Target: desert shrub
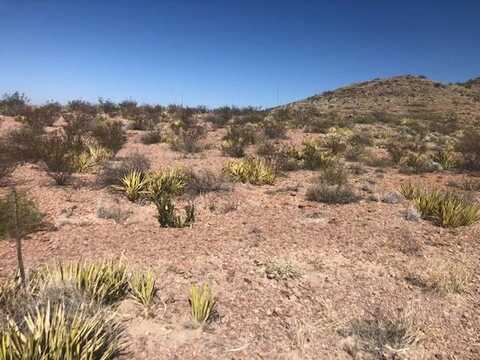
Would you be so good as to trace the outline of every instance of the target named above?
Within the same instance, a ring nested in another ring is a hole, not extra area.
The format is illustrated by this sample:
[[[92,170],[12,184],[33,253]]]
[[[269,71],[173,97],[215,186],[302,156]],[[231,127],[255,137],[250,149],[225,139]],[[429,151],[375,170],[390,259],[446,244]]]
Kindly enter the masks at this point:
[[[113,117],[119,114],[120,110],[119,106],[116,103],[109,100],[106,100],[102,98],[98,98],[98,108],[105,114],[111,116],[109,117]]]
[[[68,102],[67,107],[70,112],[74,112],[83,114],[95,117],[97,114],[97,107],[93,104],[92,104],[87,101],[76,99],[78,100],[73,100]]]
[[[0,181],[5,177],[9,175],[14,169],[16,162],[13,154],[11,154],[11,150],[8,146],[7,141],[3,139],[0,139]]]
[[[43,149],[43,143],[44,130],[27,126],[24,126],[18,129],[12,130],[5,135],[4,146],[5,152],[3,155],[14,161],[23,162],[35,162],[40,160]]]
[[[15,194],[12,192],[0,199],[0,238],[9,237],[14,237],[15,233],[20,237],[41,229],[44,223],[44,215],[39,210],[35,202],[28,197],[24,192],[18,192]],[[12,216],[16,210],[17,216]],[[14,223],[16,219],[18,222]]]
[[[452,181],[447,184],[450,186],[458,188],[464,191],[470,191],[468,192],[476,191],[480,191],[480,180],[478,179],[474,179],[465,177],[459,182]]]
[[[456,148],[458,152],[460,152],[463,158],[464,166],[465,168],[475,170],[480,169],[480,130],[477,128],[470,128],[464,130],[463,135],[459,139]]]
[[[130,121],[129,128],[133,130],[139,130],[144,131],[149,130],[153,130],[160,121],[158,114],[147,113],[138,111],[137,113],[130,115],[129,119]]]
[[[310,170],[314,170],[331,166],[336,161],[335,157],[328,152],[324,150],[318,142],[312,141],[305,141],[301,150],[300,151],[300,155],[302,163],[302,167]]]
[[[181,127],[174,128],[173,135],[170,139],[170,145],[173,151],[180,151],[186,153],[195,153],[199,152],[203,150],[203,145],[201,141],[205,136],[205,130],[202,126],[198,125],[186,125],[190,127],[185,128]]]
[[[371,134],[367,131],[355,131],[351,136],[349,140],[349,143],[354,146],[372,146],[373,144],[372,138]]]
[[[266,117],[264,121],[262,122],[261,127],[263,132],[266,137],[271,139],[284,138],[286,134],[287,129],[286,122],[281,120],[278,115],[275,117],[275,113],[271,115]]]
[[[216,301],[215,297],[207,283],[202,286],[198,286],[193,284],[190,290],[190,294],[189,301],[191,309],[191,315],[192,319],[196,324],[200,325],[208,321],[212,318],[213,313],[215,309]]]
[[[224,127],[228,122],[230,118],[228,114],[216,113],[210,113],[205,116],[205,120],[213,124],[215,127],[220,128]]]
[[[57,185],[64,185],[70,178],[74,170],[74,154],[72,151],[72,145],[64,135],[58,132],[53,134],[50,134],[43,139],[42,146],[41,160],[44,162],[47,168],[48,175],[54,179]]]
[[[121,114],[123,118],[128,119],[132,118],[138,111],[137,102],[135,101],[130,100],[121,101],[118,105]]]
[[[114,154],[116,154],[126,142],[127,138],[126,133],[121,122],[119,121],[108,121],[97,124],[92,133],[93,137],[97,140],[100,145],[110,150]]]
[[[345,160],[355,162],[360,161],[364,159],[366,155],[366,147],[362,145],[353,145],[351,146],[347,146],[347,147],[344,154]]]
[[[133,170],[130,172],[121,179],[121,185],[114,185],[113,188],[120,191],[124,192],[130,201],[137,201],[143,194],[146,188],[148,181],[147,176],[143,173],[136,170]]]
[[[187,174],[187,178],[186,193],[194,196],[211,192],[228,191],[232,188],[227,183],[225,178],[222,174],[218,175],[208,170],[201,170],[196,172],[192,171]]]
[[[48,126],[52,126],[59,117],[62,109],[61,105],[57,103],[51,103],[38,107],[26,107],[19,119],[23,123],[32,128],[37,128],[41,129]]]
[[[248,158],[241,160],[228,161],[224,167],[224,173],[232,179],[232,180],[244,183],[249,183],[257,185],[272,184],[274,183],[276,176],[275,170],[264,161],[256,158],[248,157]]]
[[[329,113],[321,114],[315,112],[309,116],[302,115],[301,126],[303,126],[305,132],[310,133],[326,133],[329,129],[333,127],[343,125],[342,120],[337,114],[333,112]]]
[[[139,273],[137,272],[132,275],[129,280],[129,287],[131,296],[139,303],[144,306],[148,314],[150,309],[154,302],[157,291],[155,280],[151,272]]]
[[[292,171],[296,170],[300,168],[300,164],[301,158],[299,153],[294,146],[283,145],[269,141],[264,141],[257,145],[256,154],[264,159],[274,168],[278,171]]]
[[[471,274],[464,265],[460,263],[454,264],[444,264],[439,267],[430,268],[427,278],[425,282],[428,287],[437,292],[443,295],[454,293],[459,294],[464,293],[467,288],[471,278]]]
[[[285,280],[301,278],[302,274],[295,266],[289,263],[268,262],[265,266],[264,270],[266,275],[268,279],[281,280]]]
[[[149,171],[151,164],[146,156],[138,152],[133,153],[129,154],[122,159],[118,161],[108,161],[104,163],[101,171],[99,177],[100,182],[106,185],[120,185],[123,178],[128,174],[134,171],[142,173],[146,173]]]
[[[163,138],[161,130],[159,128],[155,128],[155,129],[150,130],[143,134],[141,136],[140,140],[143,144],[148,145],[159,143],[163,142]]]
[[[5,93],[0,100],[0,114],[7,116],[13,116],[22,115],[29,102],[29,100],[24,93],[15,92],[11,94]]]
[[[172,200],[170,195],[164,193],[164,195],[152,198],[150,199],[155,205],[157,209],[157,219],[161,227],[165,227],[178,228],[187,227],[195,222],[195,208],[193,203],[186,206],[185,209],[185,217],[183,218],[176,214],[175,205]]]
[[[407,154],[402,157],[399,162],[400,167],[400,171],[404,173],[421,173],[432,172],[436,170],[440,170],[442,168],[432,160],[427,154],[419,154],[412,152],[407,152]]]
[[[443,227],[457,227],[470,225],[480,220],[480,205],[464,195],[451,192],[443,192],[436,190],[428,190],[409,184],[403,186],[401,189],[402,194],[408,199],[412,199],[416,207],[423,217],[432,220],[439,225]]]
[[[335,155],[345,152],[349,139],[351,135],[351,131],[345,129],[337,128],[331,128],[327,133],[322,140],[323,146],[325,148],[330,152]]]
[[[422,332],[415,313],[410,309],[404,309],[400,311],[387,311],[376,308],[367,319],[355,320],[350,324],[350,329],[346,331],[346,335],[354,337],[358,342],[358,349],[346,349],[353,357],[357,357],[356,352],[360,350],[371,354],[378,358],[397,358],[398,354],[403,354],[416,345],[422,338]]]
[[[426,148],[425,144],[421,139],[402,134],[388,140],[385,145],[386,149],[390,155],[393,162],[397,164],[405,155],[408,151],[418,154],[423,154],[426,152]]]
[[[320,182],[330,185],[336,185],[341,186],[347,184],[348,180],[348,172],[342,163],[338,163],[331,166],[322,169],[319,177]]]
[[[350,184],[338,185],[329,185],[321,181],[319,181],[308,188],[306,195],[307,200],[331,204],[345,204],[355,202],[359,200],[359,197],[355,193],[352,188]]]
[[[245,154],[245,146],[253,144],[256,142],[256,131],[254,126],[245,126],[231,125],[227,130],[227,132],[223,138],[222,146],[222,150],[224,154],[229,156],[236,157],[243,157]]]

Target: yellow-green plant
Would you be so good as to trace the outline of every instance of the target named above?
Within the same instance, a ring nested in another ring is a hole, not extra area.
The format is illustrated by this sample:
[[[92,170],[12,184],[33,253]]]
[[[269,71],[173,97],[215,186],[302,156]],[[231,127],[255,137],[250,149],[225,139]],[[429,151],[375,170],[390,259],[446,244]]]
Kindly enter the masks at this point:
[[[458,159],[455,152],[454,146],[451,144],[447,144],[446,147],[438,151],[434,154],[434,160],[439,163],[442,167],[442,168],[446,170],[451,169],[457,166],[458,164]]]
[[[74,157],[74,168],[79,172],[84,173],[92,170],[110,158],[111,158],[112,154],[109,150],[103,147],[96,145],[89,145],[86,151],[79,154],[78,156]]]
[[[129,281],[129,285],[131,296],[138,302],[146,308],[147,312],[153,304],[154,300],[157,290],[155,280],[153,274],[150,272],[143,273],[133,273]]]
[[[207,283],[202,286],[198,286],[193,284],[190,291],[189,304],[190,302],[192,320],[198,324],[202,324],[208,321],[211,317],[213,313],[216,303],[216,299]]]
[[[46,267],[40,270],[38,275],[44,285],[54,283],[66,284],[74,287],[86,294],[89,298],[97,302],[109,304],[114,302],[120,299],[126,295],[128,290],[128,275],[126,266],[122,262],[112,260],[99,263],[89,263],[82,261],[65,265],[61,264],[54,268]]]
[[[150,173],[147,177],[146,182],[146,187],[145,192],[149,198],[153,201],[163,196],[176,196],[182,194],[187,184],[188,178],[186,171],[180,168],[172,168]]]
[[[468,226],[480,220],[480,204],[476,203],[462,195],[451,192],[442,192],[438,190],[427,190],[411,184],[406,184],[401,186],[401,192],[407,199],[412,200],[422,216],[433,220],[439,225],[443,227],[453,227]]]
[[[133,170],[123,177],[121,181],[121,185],[114,185],[113,188],[125,192],[127,197],[131,201],[135,201],[139,199],[143,194],[146,188],[149,183],[149,179],[147,177],[144,173],[137,170]]]
[[[262,160],[251,157],[246,158],[247,159],[229,161],[225,164],[224,169],[225,174],[231,178],[232,180],[244,183],[249,183],[257,185],[272,184],[274,183],[276,176],[275,170],[266,162]]]
[[[122,339],[123,330],[111,315],[101,312],[94,312],[84,304],[77,309],[68,311],[63,303],[51,305],[48,301],[46,306],[38,307],[33,311],[28,313],[19,322],[9,319],[0,336],[0,360],[35,360],[60,359],[64,360],[95,359],[107,360],[116,358],[124,352],[125,345]]]

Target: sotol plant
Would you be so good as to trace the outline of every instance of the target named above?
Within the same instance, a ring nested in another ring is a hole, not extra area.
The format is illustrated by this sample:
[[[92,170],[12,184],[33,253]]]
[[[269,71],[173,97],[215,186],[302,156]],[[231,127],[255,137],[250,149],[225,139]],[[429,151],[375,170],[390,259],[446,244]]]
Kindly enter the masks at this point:
[[[147,272],[143,273],[134,273],[131,277],[129,281],[129,285],[131,296],[139,303],[144,306],[147,314],[154,302],[155,297],[157,290],[155,280],[151,272]]]
[[[142,195],[146,187],[149,182],[145,174],[137,170],[133,170],[123,177],[121,181],[121,185],[114,185],[113,188],[124,192],[130,201],[135,201],[139,199]]]
[[[228,161],[225,165],[224,170],[225,174],[231,178],[232,180],[244,183],[250,183],[256,185],[273,184],[275,180],[276,176],[275,170],[265,161],[251,157],[241,160]]]

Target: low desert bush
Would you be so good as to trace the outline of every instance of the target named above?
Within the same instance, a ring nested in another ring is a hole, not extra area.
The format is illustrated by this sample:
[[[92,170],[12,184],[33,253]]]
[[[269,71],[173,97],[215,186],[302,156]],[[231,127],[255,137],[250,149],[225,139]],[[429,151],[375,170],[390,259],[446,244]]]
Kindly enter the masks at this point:
[[[169,195],[163,195],[160,197],[152,198],[151,200],[155,205],[157,209],[157,219],[161,227],[180,228],[187,227],[195,222],[195,208],[193,203],[186,206],[185,209],[185,217],[183,218],[176,214],[175,205]]]
[[[331,153],[335,155],[339,154],[344,153],[347,148],[347,145],[353,133],[350,130],[341,128],[331,128],[327,133],[322,140],[322,146],[326,149]]]
[[[38,107],[26,107],[22,114],[18,119],[23,123],[28,126],[32,128],[37,128],[41,129],[48,126],[52,126],[59,117],[62,109],[60,104],[56,103],[51,103]]]
[[[322,148],[320,143],[313,141],[305,141],[301,150],[300,151],[300,155],[302,167],[309,170],[314,170],[331,166],[336,162],[336,159],[330,152],[326,151]]]
[[[413,200],[416,207],[423,217],[432,220],[439,225],[443,227],[457,227],[470,225],[480,220],[480,205],[462,194],[451,192],[442,192],[438,190],[428,190],[409,184],[401,186],[401,193],[408,199]]]
[[[73,166],[74,170],[81,173],[85,173],[90,172],[95,170],[104,164],[108,160],[112,157],[112,153],[105,148],[94,144],[90,144],[92,145],[88,145],[85,151],[73,157]]]
[[[2,96],[0,100],[0,114],[7,116],[13,116],[22,115],[28,105],[29,100],[26,95],[18,92],[15,92],[11,94],[6,93]]]
[[[442,168],[437,164],[426,154],[420,154],[412,152],[407,152],[407,154],[402,157],[399,162],[400,167],[400,171],[404,173],[416,173],[416,174],[420,173],[433,172]]]
[[[322,169],[319,177],[319,181],[326,184],[331,185],[335,185],[342,186],[348,183],[348,172],[342,163],[338,163],[331,166]]]
[[[161,130],[159,128],[155,128],[155,129],[150,130],[143,134],[141,136],[140,140],[143,144],[148,145],[160,143],[164,141]]]
[[[189,303],[190,303],[192,320],[198,325],[200,325],[211,320],[213,314],[215,310],[216,299],[212,292],[211,288],[206,283],[202,286],[198,286],[193,284],[190,290]]]
[[[264,141],[257,145],[256,154],[266,160],[270,164],[278,171],[293,171],[299,169],[301,165],[301,155],[294,146],[283,145],[269,141]]]
[[[122,147],[126,143],[127,139],[126,133],[121,122],[119,121],[106,121],[104,122],[97,123],[95,127],[92,132],[92,136],[96,139],[99,144],[100,145],[110,150],[115,155]]]
[[[61,133],[57,132],[44,137],[42,144],[41,160],[44,162],[47,168],[48,175],[54,179],[57,185],[65,185],[74,171],[74,153],[72,150],[72,144],[66,136]]]
[[[0,181],[5,177],[9,175],[14,169],[16,165],[15,157],[11,154],[11,150],[8,146],[7,142],[3,139],[0,139]]]
[[[396,358],[400,354],[404,354],[418,343],[423,338],[423,333],[415,312],[411,309],[395,310],[382,310],[378,308],[371,312],[368,318],[360,320],[355,320],[351,323],[350,328],[346,331],[346,335],[353,336],[358,343],[358,349],[347,349],[355,359],[357,356],[356,351],[360,350],[371,354],[378,358]]]
[[[91,116],[96,116],[97,114],[97,106],[86,101],[77,99],[79,100],[73,100],[68,102],[67,107],[70,112],[74,112],[84,114]]]
[[[476,170],[480,169],[480,130],[477,128],[470,128],[464,130],[463,135],[459,139],[457,144],[456,149],[463,157],[463,166],[468,169]]]
[[[256,131],[254,126],[247,126],[231,125],[227,130],[227,132],[223,138],[222,146],[222,150],[225,155],[235,157],[243,157],[245,154],[245,147],[252,144],[256,143]]]
[[[105,114],[111,117],[114,117],[119,114],[120,110],[119,106],[114,102],[99,97],[98,102],[98,106],[99,110],[103,112]]]
[[[283,122],[278,118],[274,116],[267,116],[261,124],[261,126],[263,133],[267,138],[272,139],[285,138],[287,129],[286,122]]]
[[[446,146],[436,151],[433,156],[433,160],[439,164],[441,165],[444,170],[448,170],[454,168],[458,165],[459,161],[457,154],[455,152],[453,145],[449,144],[446,145]]]
[[[245,159],[229,161],[224,165],[224,173],[236,182],[249,183],[256,185],[273,184],[276,178],[276,174],[274,169],[264,161],[256,158],[249,157]]]
[[[170,138],[169,142],[172,150],[187,153],[197,153],[202,151],[204,147],[201,140],[205,137],[205,130],[202,126],[198,125],[192,125],[191,127],[185,128],[180,127],[174,130],[174,134]]]
[[[307,200],[325,203],[334,204],[345,204],[355,202],[359,200],[359,198],[353,190],[350,184],[338,185],[329,185],[326,183],[319,181],[308,188],[306,195]]]
[[[148,174],[146,188],[147,197],[154,202],[161,197],[169,196],[177,196],[183,194],[188,183],[189,179],[189,175],[183,168],[170,168]]]
[[[471,278],[471,274],[464,265],[460,263],[454,264],[444,264],[440,266],[430,268],[425,281],[426,285],[433,290],[443,295],[452,294],[462,294],[467,288]]]
[[[108,161],[103,164],[103,167],[99,175],[99,179],[103,184],[108,185],[120,185],[123,178],[131,172],[136,171],[142,173],[146,173],[149,171],[151,164],[146,156],[138,152],[133,152],[118,161]]]
[[[0,238],[9,237],[13,237],[16,233],[20,237],[40,229],[44,223],[44,215],[39,210],[35,202],[26,195],[28,194],[22,192],[10,193],[0,199]],[[16,210],[17,216],[13,216]],[[15,223],[15,218],[19,222]]]
[[[196,172],[192,171],[187,174],[187,178],[186,193],[194,196],[204,194],[211,192],[227,191],[231,190],[231,186],[227,182],[223,174],[218,175],[208,170],[202,170]]]

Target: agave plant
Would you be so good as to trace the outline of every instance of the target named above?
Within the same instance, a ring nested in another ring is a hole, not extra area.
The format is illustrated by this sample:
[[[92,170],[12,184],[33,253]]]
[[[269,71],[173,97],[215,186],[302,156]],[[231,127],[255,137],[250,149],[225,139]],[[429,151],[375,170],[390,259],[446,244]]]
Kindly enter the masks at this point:
[[[216,304],[216,300],[208,284],[204,284],[203,286],[197,287],[197,285],[193,284],[190,291],[189,304],[190,302],[192,320],[198,324],[202,324],[208,321],[211,317],[213,313]]]
[[[147,177],[144,173],[137,170],[133,170],[123,177],[121,181],[121,185],[114,185],[113,188],[117,190],[124,191],[127,197],[130,201],[135,201],[139,199],[144,193],[146,187],[149,183],[149,179]]]
[[[160,198],[160,197],[181,195],[186,188],[188,177],[183,169],[177,168],[173,168],[151,173],[148,175],[145,193],[153,201]]]

